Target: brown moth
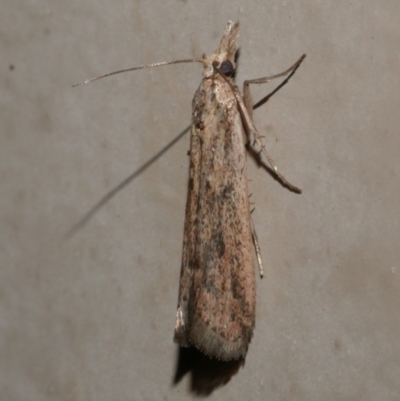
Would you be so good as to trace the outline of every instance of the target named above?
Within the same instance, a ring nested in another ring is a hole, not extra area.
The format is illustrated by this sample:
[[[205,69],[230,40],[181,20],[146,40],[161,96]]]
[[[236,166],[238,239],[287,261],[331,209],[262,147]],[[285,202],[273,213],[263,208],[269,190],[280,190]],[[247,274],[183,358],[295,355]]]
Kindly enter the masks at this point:
[[[182,265],[174,340],[181,345],[193,345],[209,356],[224,360],[236,359],[244,356],[252,336],[255,320],[255,289],[254,260],[246,162],[246,134],[230,77],[235,67],[236,40],[239,24],[229,23],[220,45],[216,52],[204,58],[203,80],[194,97],[190,145],[190,164],[183,247]]]
[[[248,188],[246,157],[246,145],[251,139],[264,155],[283,184],[294,192],[301,193],[300,189],[289,183],[281,174],[261,143],[261,139],[252,120],[253,106],[248,85],[266,83],[275,78],[289,75],[279,87],[285,85],[304,59],[305,54],[290,68],[284,72],[276,75],[244,82],[243,96],[234,82],[236,43],[240,24],[229,21],[219,47],[213,54],[197,59],[186,59],[150,64],[113,72],[85,81],[77,86],[118,73],[178,63],[199,62],[204,66],[203,79],[194,97],[191,130],[189,179],[184,230],[183,253],[174,339],[180,346],[194,346],[209,357],[227,361],[245,357],[255,326],[255,256],[256,256],[262,278],[263,272],[259,247],[251,216]]]
[[[209,56],[203,56],[203,81],[194,96],[190,145],[190,164],[184,235],[182,263],[174,341],[183,346],[193,345],[208,356],[227,361],[244,357],[252,337],[255,324],[255,248],[262,276],[262,266],[257,240],[251,219],[246,162],[246,144],[251,138],[258,142],[260,138],[251,119],[252,107],[248,89],[249,80],[245,84],[244,99],[232,80],[235,66],[236,43],[240,23],[229,22],[218,49]],[[284,183],[297,192],[297,188],[288,183],[278,172],[276,167],[268,155],[266,156]],[[302,60],[300,59],[287,73],[296,69]],[[258,83],[267,82],[271,77],[254,81]]]

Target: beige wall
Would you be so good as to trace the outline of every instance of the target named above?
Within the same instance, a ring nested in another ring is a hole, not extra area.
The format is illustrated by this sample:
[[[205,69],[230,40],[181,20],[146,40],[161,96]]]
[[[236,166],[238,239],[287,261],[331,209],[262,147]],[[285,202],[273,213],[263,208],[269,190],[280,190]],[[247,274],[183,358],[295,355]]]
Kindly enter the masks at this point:
[[[216,49],[228,18],[241,20],[241,52],[237,82],[284,71],[304,52],[309,56],[286,87],[255,113],[255,121],[273,158],[288,179],[303,189],[302,196],[289,192],[249,158],[250,186],[256,208],[254,216],[265,267],[265,278],[258,282],[256,330],[244,368],[225,386],[215,391],[210,400],[397,400],[400,389],[400,251],[399,240],[400,160],[400,95],[399,25],[400,5],[399,0],[340,2],[280,1],[177,1],[149,2],[129,0],[33,1],[2,0],[0,19],[1,88],[0,127],[0,378],[1,400],[187,400],[188,386],[186,378],[174,388],[171,384],[175,372],[176,349],[172,341],[179,277],[188,165],[188,134],[102,207],[71,238],[64,235],[110,191],[137,170],[190,124],[191,100],[201,78],[200,65],[179,65],[121,75],[74,89],[71,84],[105,72],[151,62],[199,56]],[[275,84],[254,88],[255,100],[268,92]]]

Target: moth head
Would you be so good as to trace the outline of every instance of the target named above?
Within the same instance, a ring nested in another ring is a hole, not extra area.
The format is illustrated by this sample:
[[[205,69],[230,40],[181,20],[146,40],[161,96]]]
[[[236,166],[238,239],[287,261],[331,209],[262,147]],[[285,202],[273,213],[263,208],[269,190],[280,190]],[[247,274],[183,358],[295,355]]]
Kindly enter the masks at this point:
[[[215,67],[226,76],[230,77],[234,75],[236,65],[235,64],[236,45],[239,29],[239,22],[235,22],[229,21],[226,27],[224,35],[221,40],[219,48],[211,55],[203,57],[205,70],[203,72],[203,76],[208,77],[215,73]]]

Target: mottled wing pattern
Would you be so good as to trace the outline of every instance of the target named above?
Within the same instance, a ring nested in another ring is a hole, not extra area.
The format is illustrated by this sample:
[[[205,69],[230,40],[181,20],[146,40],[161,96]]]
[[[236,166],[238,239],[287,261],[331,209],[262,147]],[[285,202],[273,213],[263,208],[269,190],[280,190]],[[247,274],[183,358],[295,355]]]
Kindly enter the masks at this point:
[[[255,315],[255,291],[254,254],[251,234],[246,162],[246,154],[243,126],[232,89],[222,76],[217,74],[204,79],[194,98],[193,123],[191,134],[190,171],[186,216],[183,258],[178,311],[182,318],[181,324],[177,318],[176,339],[180,344],[192,344],[208,355],[224,360],[229,360],[244,357],[253,332]]]
[[[182,262],[177,313],[175,328],[174,341],[183,346],[190,346],[189,335],[190,335],[189,326],[189,312],[188,308],[190,296],[192,295],[193,287],[194,266],[191,262],[196,251],[196,246],[198,238],[197,231],[197,226],[198,218],[197,213],[199,196],[201,152],[200,139],[196,132],[195,124],[193,123],[191,128],[190,151],[190,165],[185,220],[183,244]],[[201,95],[201,91],[197,91],[193,101],[193,108]]]

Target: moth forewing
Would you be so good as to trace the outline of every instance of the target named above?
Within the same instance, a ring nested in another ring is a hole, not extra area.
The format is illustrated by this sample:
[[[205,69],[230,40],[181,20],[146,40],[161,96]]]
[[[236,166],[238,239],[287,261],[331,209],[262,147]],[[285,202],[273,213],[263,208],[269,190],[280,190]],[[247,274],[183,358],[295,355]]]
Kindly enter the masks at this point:
[[[226,30],[219,47],[212,55],[204,57],[204,78],[193,99],[193,112],[191,132],[189,180],[184,235],[182,266],[175,333],[175,341],[182,345],[193,345],[209,356],[224,360],[238,359],[245,356],[253,332],[255,321],[255,288],[254,257],[248,189],[245,140],[246,135],[229,76],[235,66],[236,41],[239,23],[228,23]],[[225,78],[217,71],[224,67]]]

